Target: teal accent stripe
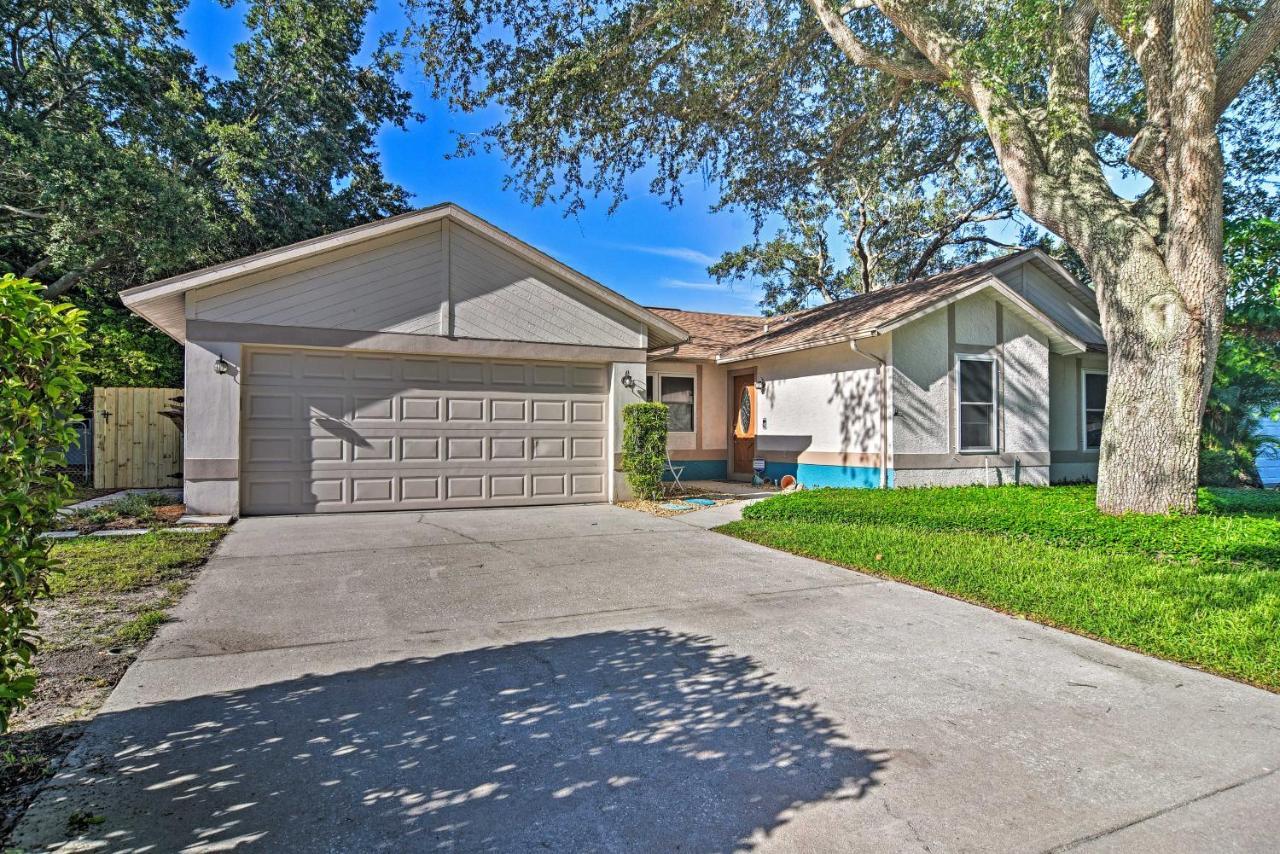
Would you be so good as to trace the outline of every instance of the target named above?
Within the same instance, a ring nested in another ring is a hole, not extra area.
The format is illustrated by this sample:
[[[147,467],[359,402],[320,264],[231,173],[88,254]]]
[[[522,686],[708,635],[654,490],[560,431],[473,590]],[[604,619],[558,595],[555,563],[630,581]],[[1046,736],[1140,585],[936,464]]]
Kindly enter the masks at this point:
[[[673,465],[678,468],[684,467],[680,480],[727,480],[727,461],[724,459],[712,460],[673,460]],[[663,480],[668,481],[673,480],[672,474],[665,472]]]
[[[785,475],[790,474],[805,488],[835,487],[840,488],[879,488],[879,472],[878,467],[860,467],[777,462],[766,462],[765,475],[776,483]],[[888,485],[893,486],[893,470],[887,473]]]

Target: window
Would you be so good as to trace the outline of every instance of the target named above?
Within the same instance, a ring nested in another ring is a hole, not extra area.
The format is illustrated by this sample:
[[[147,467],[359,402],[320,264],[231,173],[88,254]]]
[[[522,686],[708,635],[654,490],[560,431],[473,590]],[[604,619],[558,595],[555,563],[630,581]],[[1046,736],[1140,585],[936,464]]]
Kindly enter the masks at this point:
[[[646,386],[646,400],[653,402],[655,385],[659,390],[658,401],[668,406],[668,432],[694,432],[694,378],[690,376],[660,375],[651,375]]]
[[[960,451],[996,450],[996,388],[995,361],[986,358],[962,357],[958,360],[957,371],[959,422],[958,427]]]
[[[1094,371],[1084,371],[1082,380],[1083,444],[1084,450],[1100,450],[1108,377],[1105,372]]]

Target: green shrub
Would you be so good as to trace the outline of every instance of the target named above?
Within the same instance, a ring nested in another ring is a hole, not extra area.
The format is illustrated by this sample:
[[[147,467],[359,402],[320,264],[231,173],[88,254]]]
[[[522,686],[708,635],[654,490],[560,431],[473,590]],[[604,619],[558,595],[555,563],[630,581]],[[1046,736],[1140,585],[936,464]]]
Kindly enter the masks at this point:
[[[623,408],[623,421],[624,425],[622,466],[634,496],[643,499],[655,499],[661,496],[662,488],[662,478],[666,461],[667,423],[667,405],[659,403],[631,403]]]
[[[110,503],[119,515],[144,520],[153,519],[155,515],[153,507],[159,506],[156,500],[158,496],[162,503],[171,503],[170,499],[165,498],[161,495],[156,493],[135,493]]]
[[[0,280],[0,732],[6,730],[10,716],[33,690],[35,677],[30,663],[36,645],[34,599],[47,590],[47,578],[53,567],[46,542],[37,536],[56,519],[56,510],[71,496],[72,483],[56,469],[65,465],[65,451],[75,440],[75,408],[85,385],[78,379],[83,367],[81,355],[85,348],[81,312],[66,304],[54,304],[44,299],[40,285],[5,274]]]

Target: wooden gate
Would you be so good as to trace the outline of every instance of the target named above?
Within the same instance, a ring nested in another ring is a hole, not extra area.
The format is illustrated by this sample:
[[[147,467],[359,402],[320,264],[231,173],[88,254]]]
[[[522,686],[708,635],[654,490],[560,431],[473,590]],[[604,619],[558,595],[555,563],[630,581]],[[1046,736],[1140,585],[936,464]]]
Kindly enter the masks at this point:
[[[96,388],[94,394],[94,488],[116,488],[169,487],[181,485],[182,453],[181,431],[171,419],[159,413],[173,407],[173,398],[182,396],[183,390],[175,388]]]

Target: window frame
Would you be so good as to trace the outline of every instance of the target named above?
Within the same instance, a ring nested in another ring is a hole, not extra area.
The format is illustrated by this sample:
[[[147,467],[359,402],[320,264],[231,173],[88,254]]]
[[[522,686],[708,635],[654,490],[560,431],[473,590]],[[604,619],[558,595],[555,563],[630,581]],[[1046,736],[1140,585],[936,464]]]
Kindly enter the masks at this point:
[[[1080,406],[1079,411],[1080,451],[1094,453],[1100,452],[1101,441],[1097,447],[1090,447],[1088,443],[1088,414],[1091,410],[1087,407],[1087,375],[1100,375],[1107,378],[1107,390],[1109,390],[1109,370],[1100,368],[1081,368],[1079,384],[1079,398]],[[1104,391],[1104,406],[1101,412],[1105,415],[1106,395]]]
[[[954,436],[957,453],[966,454],[986,454],[999,453],[1000,396],[1000,375],[998,361],[995,355],[985,354],[958,353],[955,357],[954,371],[955,393],[954,420]],[[992,412],[990,445],[978,447],[964,447],[962,439],[962,407],[967,404],[962,400],[962,388],[961,364],[966,361],[988,363],[991,374],[991,383],[992,395],[990,403]]]
[[[696,373],[677,373],[671,372],[655,373],[651,372],[647,374],[646,393],[646,399],[650,402],[661,402],[663,381],[668,377],[691,380],[692,385],[691,420],[691,427],[687,430],[670,428],[670,414],[668,415],[668,434],[696,435],[698,431],[698,381]]]

